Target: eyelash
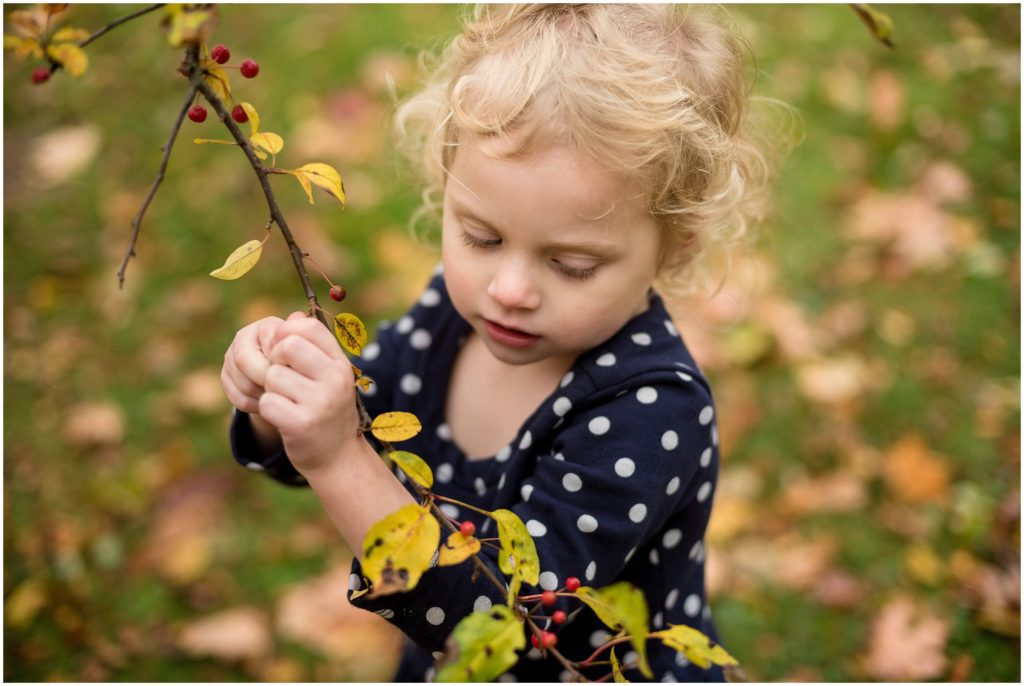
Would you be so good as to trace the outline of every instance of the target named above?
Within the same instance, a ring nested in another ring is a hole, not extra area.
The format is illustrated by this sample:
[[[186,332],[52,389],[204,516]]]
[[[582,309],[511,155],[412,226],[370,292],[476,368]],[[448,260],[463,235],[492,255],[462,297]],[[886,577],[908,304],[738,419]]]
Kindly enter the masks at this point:
[[[597,265],[586,268],[582,268],[564,264],[555,260],[554,262],[560,272],[570,278],[581,281],[588,279],[594,276],[597,269]],[[461,232],[461,240],[464,245],[474,248],[485,249],[489,249],[501,245],[501,239],[482,239],[465,232]]]

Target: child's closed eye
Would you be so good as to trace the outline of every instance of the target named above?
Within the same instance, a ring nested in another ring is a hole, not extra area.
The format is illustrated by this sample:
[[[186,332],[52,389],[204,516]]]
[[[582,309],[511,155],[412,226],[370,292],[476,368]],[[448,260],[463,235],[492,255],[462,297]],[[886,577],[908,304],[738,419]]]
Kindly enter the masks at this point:
[[[460,236],[463,243],[465,245],[476,248],[491,248],[499,246],[502,242],[501,239],[493,238],[484,238],[473,235],[467,232],[463,231]]]
[[[552,262],[560,272],[569,277],[578,280],[585,280],[594,276],[597,270],[598,265],[593,265],[584,267],[564,262],[553,258]]]

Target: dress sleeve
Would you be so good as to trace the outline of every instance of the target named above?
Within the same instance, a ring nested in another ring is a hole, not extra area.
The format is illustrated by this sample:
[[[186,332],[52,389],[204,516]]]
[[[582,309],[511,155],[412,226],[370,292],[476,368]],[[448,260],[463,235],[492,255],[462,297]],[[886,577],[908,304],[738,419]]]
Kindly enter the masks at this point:
[[[563,403],[556,410],[566,415],[564,425],[550,444],[537,446],[539,457],[534,471],[519,484],[519,494],[511,508],[522,519],[535,542],[542,567],[537,589],[523,588],[523,593],[560,589],[568,576],[576,576],[586,585],[603,586],[618,578],[635,549],[661,531],[670,516],[696,497],[701,488],[701,454],[711,443],[711,398],[701,385],[666,382],[629,388],[625,393],[574,412]],[[504,601],[504,594],[480,577],[473,581],[471,564],[430,569],[411,592],[370,599],[364,594],[351,603],[384,616],[428,652],[438,651],[462,616]],[[501,580],[505,580],[497,565],[497,552],[485,546],[480,556]],[[357,590],[364,582],[356,561],[350,585]],[[559,608],[569,611],[577,608],[560,599]],[[675,533],[670,535],[665,545],[678,545]]]

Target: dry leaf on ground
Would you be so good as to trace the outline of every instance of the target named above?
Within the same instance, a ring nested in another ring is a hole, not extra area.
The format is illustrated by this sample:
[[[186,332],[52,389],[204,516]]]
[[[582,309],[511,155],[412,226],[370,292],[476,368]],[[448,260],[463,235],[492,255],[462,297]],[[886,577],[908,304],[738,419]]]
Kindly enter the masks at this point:
[[[272,644],[268,620],[265,614],[252,607],[238,607],[204,617],[187,625],[180,633],[177,642],[180,649],[192,656],[207,656],[226,661],[231,661],[262,657],[270,651]]]
[[[120,443],[124,435],[124,418],[122,409],[114,402],[94,402],[77,405],[70,410],[63,432],[65,438],[73,447],[81,449],[95,446],[112,445]]]
[[[280,635],[321,653],[354,669],[358,666],[358,680],[377,681],[390,678],[403,641],[401,634],[384,619],[374,614],[354,607],[348,602],[349,568],[347,564],[291,588],[280,600],[277,610],[276,628]]]
[[[863,658],[863,668],[870,677],[881,680],[902,681],[921,681],[941,677],[945,671],[948,661],[944,652],[950,632],[949,621],[916,608],[914,601],[906,596],[899,596],[892,600],[884,607],[871,626],[869,647]]]
[[[843,470],[817,477],[806,477],[789,483],[781,495],[780,509],[786,514],[794,516],[803,516],[816,513],[850,512],[860,510],[868,503],[868,493],[863,479],[851,470]]]
[[[948,463],[929,449],[924,440],[919,434],[912,433],[906,435],[888,449],[883,465],[883,477],[888,488],[900,500],[907,503],[936,502],[945,502],[949,493],[950,476]]]

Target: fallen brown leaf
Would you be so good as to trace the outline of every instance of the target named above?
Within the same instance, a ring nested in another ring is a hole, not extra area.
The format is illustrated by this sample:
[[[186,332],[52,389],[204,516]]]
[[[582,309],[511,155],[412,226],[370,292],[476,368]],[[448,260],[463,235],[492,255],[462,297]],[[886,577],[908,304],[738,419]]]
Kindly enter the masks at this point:
[[[198,412],[207,413],[226,412],[228,404],[221,385],[219,371],[211,368],[193,371],[185,375],[181,380],[178,390],[178,398],[180,403],[184,408]]]
[[[797,382],[802,393],[812,400],[828,404],[843,404],[854,400],[863,395],[867,388],[868,371],[866,363],[858,356],[847,354],[842,356],[804,363],[796,367]]]
[[[863,658],[863,668],[868,675],[876,679],[898,681],[921,681],[940,677],[946,670],[948,661],[944,652],[950,632],[949,622],[917,607],[914,601],[908,596],[898,596],[886,604],[872,623],[868,649]]]
[[[781,495],[780,506],[785,513],[796,516],[802,516],[815,513],[827,513],[856,511],[864,507],[868,501],[868,493],[862,477],[849,470],[844,470],[817,477],[807,477],[790,483]]]
[[[950,475],[948,462],[930,450],[920,434],[912,433],[906,435],[888,449],[883,468],[883,477],[887,487],[899,500],[912,504],[926,502],[945,502],[949,494]]]
[[[276,628],[280,635],[319,652],[332,659],[359,670],[357,681],[377,681],[389,679],[396,665],[403,641],[402,634],[381,617],[354,607],[348,602],[349,564],[343,564],[320,576],[292,587],[281,599],[277,608]]]
[[[246,606],[231,609],[207,616],[188,624],[179,634],[177,644],[180,649],[192,656],[204,656],[226,661],[235,661],[266,656],[271,649],[272,645],[268,619],[265,614],[255,608]]]
[[[124,437],[124,418],[122,408],[113,402],[91,402],[75,406],[70,411],[63,431],[64,437],[73,447],[81,449],[98,446],[118,445]]]

